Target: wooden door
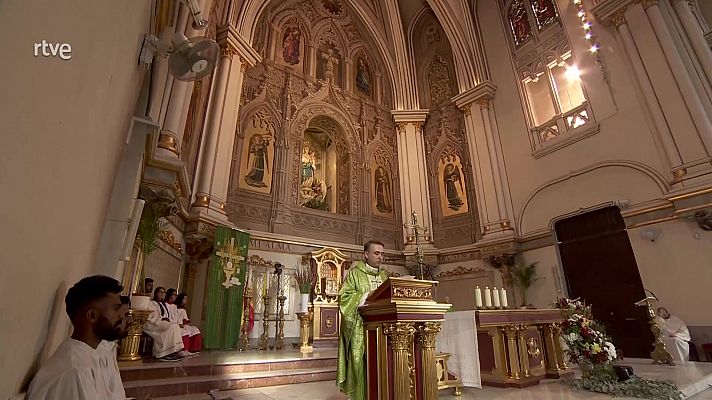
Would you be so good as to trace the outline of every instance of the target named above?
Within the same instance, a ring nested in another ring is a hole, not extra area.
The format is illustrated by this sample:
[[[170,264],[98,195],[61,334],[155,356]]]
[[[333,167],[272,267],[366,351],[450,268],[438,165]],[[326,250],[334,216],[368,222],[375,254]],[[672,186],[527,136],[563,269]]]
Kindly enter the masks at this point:
[[[580,298],[592,306],[594,318],[603,323],[617,348],[621,349],[625,357],[649,358],[652,349],[653,337],[648,324],[646,310],[633,304],[646,296],[632,248],[626,231],[623,219],[617,207],[609,207],[557,222],[555,226],[560,254],[570,298]]]

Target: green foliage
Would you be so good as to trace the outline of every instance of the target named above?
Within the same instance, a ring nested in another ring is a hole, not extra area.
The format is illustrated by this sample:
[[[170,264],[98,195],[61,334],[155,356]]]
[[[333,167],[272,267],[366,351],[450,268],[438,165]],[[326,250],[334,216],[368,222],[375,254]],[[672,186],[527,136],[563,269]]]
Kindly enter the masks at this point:
[[[574,379],[569,384],[573,389],[586,390],[599,393],[603,393],[615,397],[628,397],[657,400],[680,400],[684,397],[677,387],[677,386],[669,382],[652,380],[636,377],[632,377],[626,381],[620,382],[610,373],[600,373],[584,379]]]
[[[139,249],[144,255],[148,255],[156,249],[159,236],[165,226],[165,222],[160,219],[170,214],[170,205],[162,201],[154,201],[152,202],[147,202],[144,207],[138,227],[136,241]]]
[[[535,283],[544,278],[538,276],[537,269],[537,262],[526,264],[521,258],[511,270],[512,281],[514,285],[520,289],[522,296],[522,306],[527,305],[527,290]]]
[[[306,265],[297,269],[294,274],[295,279],[298,287],[301,294],[310,294],[316,282],[317,275],[315,269],[308,265]]]

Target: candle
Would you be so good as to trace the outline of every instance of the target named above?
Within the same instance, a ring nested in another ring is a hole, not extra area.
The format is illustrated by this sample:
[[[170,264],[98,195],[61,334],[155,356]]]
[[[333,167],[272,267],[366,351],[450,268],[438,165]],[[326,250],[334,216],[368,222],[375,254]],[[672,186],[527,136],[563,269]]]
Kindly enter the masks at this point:
[[[500,294],[498,289],[496,288],[498,287],[494,287],[492,292],[493,302],[493,307],[495,308],[499,308],[500,306]]]
[[[504,309],[508,308],[508,301],[507,296],[506,289],[502,288],[501,293],[501,305]]]
[[[482,295],[481,290],[479,286],[476,286],[475,293],[475,304],[476,308],[482,308],[483,304],[482,301]]]
[[[492,306],[492,302],[491,291],[489,287],[487,286],[486,285],[484,293],[485,307],[487,308],[491,308]]]

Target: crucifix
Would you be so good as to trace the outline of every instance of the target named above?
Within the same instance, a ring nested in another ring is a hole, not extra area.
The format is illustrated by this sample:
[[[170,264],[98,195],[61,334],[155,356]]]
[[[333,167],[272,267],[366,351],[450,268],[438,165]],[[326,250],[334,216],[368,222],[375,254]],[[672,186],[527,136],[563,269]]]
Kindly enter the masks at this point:
[[[237,264],[245,259],[240,253],[239,248],[235,242],[234,237],[230,237],[230,241],[221,246],[218,242],[218,249],[215,254],[220,258],[223,263],[223,270],[227,279],[221,284],[228,289],[232,286],[241,284],[237,278],[233,278],[233,276],[238,269]]]
[[[423,269],[424,261],[424,255],[421,250],[420,245],[420,240],[421,230],[424,234],[428,229],[427,227],[418,225],[417,214],[414,210],[411,214],[412,218],[412,224],[404,224],[405,229],[413,229],[415,235],[416,247],[416,251],[415,253],[420,271],[420,279],[424,279]]]

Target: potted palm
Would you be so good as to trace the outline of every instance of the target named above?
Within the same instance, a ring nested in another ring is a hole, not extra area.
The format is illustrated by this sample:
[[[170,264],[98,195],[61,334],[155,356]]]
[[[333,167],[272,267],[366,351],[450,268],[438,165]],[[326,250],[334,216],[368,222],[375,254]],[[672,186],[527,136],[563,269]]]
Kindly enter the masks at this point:
[[[311,293],[316,282],[316,271],[309,265],[303,265],[295,271],[294,276],[301,295],[301,307],[300,312],[304,313],[308,312],[308,307]]]
[[[535,283],[543,278],[538,276],[537,269],[537,262],[528,264],[523,260],[519,260],[515,266],[511,269],[512,283],[519,289],[521,296],[521,308],[535,308],[527,301],[527,292]]]

